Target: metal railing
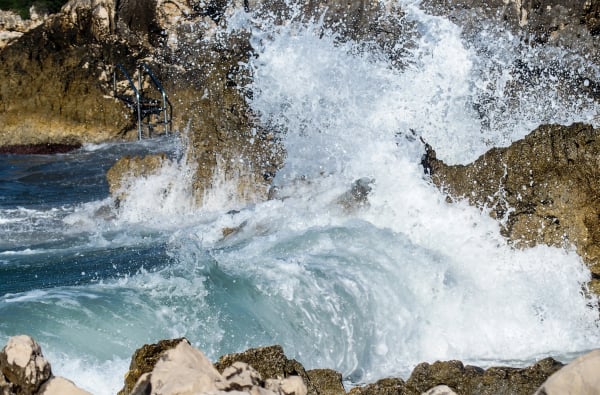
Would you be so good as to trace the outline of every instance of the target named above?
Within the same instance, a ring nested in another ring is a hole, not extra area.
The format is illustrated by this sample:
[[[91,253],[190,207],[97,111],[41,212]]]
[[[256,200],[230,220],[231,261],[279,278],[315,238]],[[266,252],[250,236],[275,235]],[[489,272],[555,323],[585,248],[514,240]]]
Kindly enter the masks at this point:
[[[151,137],[153,125],[150,116],[155,115],[163,119],[156,124],[163,124],[165,133],[167,135],[171,132],[173,107],[162,85],[152,72],[147,64],[141,63],[138,67],[138,84],[137,88],[133,80],[125,68],[120,64],[116,64],[113,70],[113,96],[122,100],[128,107],[133,108],[137,116],[138,139],[142,140],[143,134],[143,125],[148,126],[148,135]],[[162,103],[155,99],[145,97],[143,93],[143,79],[144,75],[148,75],[158,93],[160,94]],[[117,88],[117,72],[122,73],[128,82],[131,89],[134,95],[119,94]],[[149,118],[147,122],[143,122],[145,118]]]

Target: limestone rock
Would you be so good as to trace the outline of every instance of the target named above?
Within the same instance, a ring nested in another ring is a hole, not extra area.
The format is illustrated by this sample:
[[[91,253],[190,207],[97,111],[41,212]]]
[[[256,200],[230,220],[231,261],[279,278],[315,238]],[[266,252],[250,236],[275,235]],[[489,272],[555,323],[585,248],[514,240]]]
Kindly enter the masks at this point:
[[[149,370],[140,375],[135,385],[131,390],[123,389],[119,394],[147,395],[184,395],[207,394],[217,395],[236,394],[271,395],[307,395],[307,389],[302,379],[296,375],[284,378],[270,379],[265,383],[258,372],[246,363],[237,361],[226,367],[222,374],[215,368],[202,352],[194,348],[184,339],[171,348],[164,351],[160,354],[152,367],[148,366]]]
[[[483,375],[483,370],[473,366],[464,366],[462,362],[458,361],[438,361],[432,364],[426,363],[422,363],[416,366],[410,376],[406,383],[407,387],[414,391],[412,393],[420,393],[425,392],[434,387],[442,384],[454,388],[457,392],[462,394],[473,393],[474,387],[473,382],[478,379]]]
[[[578,123],[570,126],[550,125],[541,126],[521,140],[515,142],[506,148],[493,148],[469,165],[448,166],[436,158],[435,152],[429,149],[424,161],[434,183],[445,190],[453,198],[466,198],[471,204],[491,209],[490,214],[501,221],[503,225],[502,233],[510,239],[515,246],[522,247],[533,246],[540,243],[555,246],[574,245],[595,276],[600,276],[600,203],[597,198],[600,192],[600,185],[596,181],[600,176],[600,131],[588,125]]]
[[[208,359],[198,350],[192,347],[186,340],[179,342],[175,347],[165,351],[159,358],[150,375],[150,379],[140,385],[136,385],[131,393],[136,394],[142,394],[147,393],[159,395],[175,395],[213,393],[218,391],[216,383],[221,380],[221,376]]]
[[[308,375],[303,367],[298,361],[288,359],[285,355],[281,346],[277,345],[273,346],[254,348],[241,353],[229,354],[223,356],[214,364],[218,371],[223,372],[227,367],[231,366],[236,362],[243,362],[253,367],[260,375],[265,380],[286,378],[290,376],[298,376],[302,378],[307,385],[309,394],[319,394],[318,390],[310,380]]]
[[[310,381],[317,389],[319,395],[345,395],[346,393],[342,381],[342,374],[332,369],[313,369],[306,372]]]
[[[53,377],[46,381],[40,389],[38,395],[91,395],[90,393],[77,387],[73,382],[62,377]]]
[[[458,395],[451,388],[445,385],[440,385],[435,387],[434,387],[429,390],[428,391],[423,393],[422,395]]]
[[[139,378],[144,374],[152,371],[160,357],[167,351],[175,347],[182,342],[187,342],[184,338],[178,338],[180,339],[162,340],[155,344],[147,344],[136,350],[133,356],[129,367],[129,371],[126,373],[124,386],[118,393],[118,395],[130,395]]]
[[[38,13],[35,7],[33,5],[30,11],[31,15],[30,19],[23,20],[21,16],[12,11],[8,11],[0,10],[0,50],[5,47],[28,31],[40,25],[47,17],[47,13]]]
[[[506,395],[516,395],[520,394],[527,395],[533,393],[545,380],[563,365],[551,358],[546,358],[527,368],[492,367],[486,370],[472,366],[465,366],[459,361],[436,362],[432,364],[424,363],[420,364],[414,369],[406,383],[407,393],[419,394],[439,385],[446,385],[459,394]]]
[[[36,393],[40,386],[51,377],[51,369],[50,365],[41,352],[41,348],[31,337],[24,335],[12,336],[0,353],[0,370],[5,377],[6,381],[10,383],[15,394],[31,394]]]
[[[397,395],[412,394],[412,392],[408,392],[406,388],[406,384],[403,379],[397,378],[386,378],[377,381],[376,383],[369,384],[365,386],[352,388],[349,393],[349,395]]]
[[[262,379],[259,373],[246,363],[240,362],[236,362],[225,369],[222,373],[223,381],[216,385],[222,390],[228,390],[243,391],[253,389],[251,388],[262,384]]]
[[[570,395],[595,394],[600,393],[600,350],[595,350],[579,357],[559,370],[547,379],[534,395]]]
[[[299,376],[290,376],[284,379],[268,379],[264,387],[268,390],[272,391],[273,394],[290,395],[307,395],[308,392],[306,386],[303,381]]]
[[[101,12],[101,4],[109,4],[109,0],[93,2],[98,8],[93,9],[84,7],[81,1],[73,1],[65,4],[65,13],[53,14],[41,25],[29,31],[0,51],[0,146],[9,145],[58,143],[71,145],[86,142],[98,142],[124,137],[132,127],[130,112],[124,104],[110,96],[113,89],[106,76],[118,56],[121,63],[131,59],[131,51],[121,43],[111,41],[99,35],[98,26],[102,25],[101,19],[110,14],[108,8]]]

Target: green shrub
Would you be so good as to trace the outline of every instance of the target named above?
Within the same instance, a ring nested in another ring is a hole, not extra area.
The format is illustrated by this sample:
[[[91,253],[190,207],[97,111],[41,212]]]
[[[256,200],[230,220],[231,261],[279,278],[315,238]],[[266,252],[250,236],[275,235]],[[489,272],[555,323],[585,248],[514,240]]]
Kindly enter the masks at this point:
[[[68,1],[66,0],[0,0],[0,9],[5,10],[11,10],[16,12],[24,19],[29,19],[30,15],[29,10],[32,5],[41,10],[46,10],[50,13],[55,13],[59,11],[62,6]]]

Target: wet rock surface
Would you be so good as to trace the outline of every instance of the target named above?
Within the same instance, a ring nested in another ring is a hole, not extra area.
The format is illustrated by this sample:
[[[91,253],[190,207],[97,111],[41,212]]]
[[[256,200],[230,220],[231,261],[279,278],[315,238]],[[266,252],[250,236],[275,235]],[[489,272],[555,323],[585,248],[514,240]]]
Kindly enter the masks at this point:
[[[473,205],[490,210],[490,215],[500,221],[503,233],[516,247],[529,247],[538,244],[545,244],[559,247],[573,245],[590,268],[595,279],[600,278],[600,203],[598,199],[600,186],[596,181],[600,175],[600,132],[587,124],[574,124],[570,126],[551,125],[541,126],[521,140],[515,142],[506,148],[493,148],[469,165],[450,166],[437,159],[434,151],[430,147],[424,159],[424,165],[431,176],[432,181],[452,198],[465,198]]]
[[[126,194],[127,190],[131,181],[139,177],[146,177],[158,171],[163,164],[168,160],[166,154],[154,154],[142,157],[138,156],[126,156],[121,158],[108,170],[106,175],[109,186],[110,193],[115,197],[119,198]]]

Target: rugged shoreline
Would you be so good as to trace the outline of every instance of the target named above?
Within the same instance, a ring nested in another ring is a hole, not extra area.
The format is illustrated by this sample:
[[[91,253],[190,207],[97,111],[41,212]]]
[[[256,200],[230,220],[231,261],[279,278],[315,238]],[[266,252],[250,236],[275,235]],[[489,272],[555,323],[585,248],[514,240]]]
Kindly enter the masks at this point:
[[[251,349],[241,353],[224,355],[213,364],[184,338],[143,345],[133,354],[129,370],[125,375],[124,386],[117,395],[159,394],[163,395],[206,394],[315,395],[373,395],[384,394],[413,395],[424,394],[508,394],[515,395],[538,394],[555,395],[569,393],[585,394],[600,390],[600,377],[595,373],[600,366],[600,350],[590,352],[565,365],[551,358],[546,358],[526,368],[492,367],[486,370],[457,361],[422,363],[416,366],[407,381],[397,378],[385,378],[371,384],[352,388],[347,392],[342,382],[342,374],[330,369],[319,369],[307,370],[297,361],[286,357],[282,348],[278,345]],[[40,346],[29,335],[12,336],[0,353],[0,393],[4,395],[90,395],[69,380],[53,375],[50,364],[44,357]]]

